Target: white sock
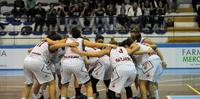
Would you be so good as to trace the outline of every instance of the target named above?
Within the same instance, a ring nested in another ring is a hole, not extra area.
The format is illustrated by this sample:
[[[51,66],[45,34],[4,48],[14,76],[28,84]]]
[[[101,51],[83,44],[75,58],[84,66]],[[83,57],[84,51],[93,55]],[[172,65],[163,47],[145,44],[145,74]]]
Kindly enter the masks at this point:
[[[65,97],[61,97],[61,99],[68,99]]]
[[[157,88],[155,91],[154,89],[155,98],[158,99],[159,99],[159,94]]]
[[[32,99],[37,99],[37,94],[36,96],[33,92],[32,97]]]
[[[140,90],[138,88],[136,91],[136,96],[139,97],[140,97]]]
[[[89,97],[86,99],[95,99],[93,97]]]
[[[23,99],[27,99],[25,98],[20,98]]]

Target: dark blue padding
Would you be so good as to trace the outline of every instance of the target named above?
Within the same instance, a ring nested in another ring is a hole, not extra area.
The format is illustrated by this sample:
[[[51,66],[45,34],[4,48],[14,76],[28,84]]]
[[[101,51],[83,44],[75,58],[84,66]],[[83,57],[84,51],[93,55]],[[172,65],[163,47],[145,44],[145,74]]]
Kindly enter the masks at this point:
[[[50,33],[47,31],[45,31],[44,34],[47,35]]]
[[[19,25],[23,22],[17,21],[15,21],[10,23],[13,25]]]
[[[82,34],[85,35],[91,35],[93,33],[90,31],[83,31]]]
[[[112,30],[110,30],[105,33],[107,34],[116,34],[116,31]]]
[[[145,34],[153,34],[154,31],[152,30],[142,30],[142,33]]]
[[[0,31],[0,36],[4,36],[8,33],[7,32],[3,31]]]
[[[164,34],[168,31],[164,30],[156,30],[155,33],[158,34]]]
[[[8,33],[10,36],[16,36],[20,33],[16,31],[12,31]]]
[[[37,31],[33,31],[33,35],[42,35],[43,33],[44,32]]]
[[[34,23],[32,22],[25,22],[22,24],[27,25],[32,25]]]
[[[23,31],[22,30],[21,35],[28,35],[32,34],[32,31]]]
[[[95,32],[95,34],[104,34],[106,32],[104,31],[97,31],[99,32]]]
[[[59,32],[58,33],[65,35],[67,34],[67,31],[61,31]]]

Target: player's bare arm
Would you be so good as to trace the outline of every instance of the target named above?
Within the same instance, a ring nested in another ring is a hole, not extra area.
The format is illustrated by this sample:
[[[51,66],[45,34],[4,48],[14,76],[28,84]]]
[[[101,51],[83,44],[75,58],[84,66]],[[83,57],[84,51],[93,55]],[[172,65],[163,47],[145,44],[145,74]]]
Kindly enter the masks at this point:
[[[111,48],[110,47],[105,49],[104,49],[100,51],[94,52],[88,52],[82,51],[77,48],[72,48],[72,51],[79,54],[83,56],[96,57],[100,57],[104,55],[108,55],[110,52]]]
[[[144,41],[145,45],[146,45],[154,49],[158,48],[157,47],[157,46],[154,42],[149,39],[144,39]]]
[[[69,43],[60,43],[54,44],[50,46],[50,50],[55,50],[59,48],[61,48],[66,46],[75,47],[79,45],[77,42],[73,42]]]
[[[165,67],[167,66],[166,61],[165,63],[164,58],[162,54],[159,49],[158,47],[157,49],[157,45],[149,39],[144,39],[144,43],[145,43],[156,51],[157,54],[160,58],[162,62],[162,66]]]
[[[48,38],[44,38],[44,40],[45,40],[50,44],[65,43],[66,41],[66,39],[58,40],[55,41]]]
[[[138,44],[134,43],[132,44],[131,45],[128,49],[127,47],[126,49],[129,54],[131,54],[139,50],[140,48],[140,46]]]
[[[98,43],[92,42],[85,40],[83,42],[85,46],[94,48],[94,47],[98,48],[107,47],[111,47],[116,48],[118,46],[115,45],[102,43]]]
[[[31,52],[33,48],[29,48],[28,51],[29,54]]]
[[[140,55],[147,54],[151,54],[155,53],[153,49],[151,48],[147,49],[149,50],[143,51],[139,51],[139,50],[133,53],[135,55]]]

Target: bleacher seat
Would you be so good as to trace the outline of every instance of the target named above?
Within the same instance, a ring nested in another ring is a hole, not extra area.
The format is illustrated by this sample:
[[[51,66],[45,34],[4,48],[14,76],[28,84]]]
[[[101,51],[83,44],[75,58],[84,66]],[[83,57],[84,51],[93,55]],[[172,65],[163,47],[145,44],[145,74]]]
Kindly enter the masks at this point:
[[[50,33],[47,31],[45,31],[44,34],[47,35]]]
[[[8,35],[12,36],[16,36],[20,33],[17,31],[12,31],[8,33]]]
[[[23,23],[19,21],[14,21],[10,23],[13,25],[21,25]]]
[[[48,6],[50,4],[43,2],[41,2],[41,5],[44,6]]]
[[[83,31],[82,34],[85,35],[91,35],[93,33],[90,31]]]
[[[22,23],[25,25],[32,25],[34,23],[32,22],[26,22],[28,21]]]
[[[104,31],[97,31],[99,32],[95,32],[95,34],[104,34],[106,32]]]
[[[116,31],[112,30],[108,31],[107,30],[106,34],[116,34]]]
[[[38,36],[43,34],[43,32],[35,31],[34,30],[33,35],[34,35]]]
[[[65,35],[67,34],[67,31],[61,31],[59,32],[58,33]]]
[[[14,7],[14,3],[7,3],[6,6],[10,7]]]
[[[0,36],[4,36],[8,33],[7,32],[3,31],[0,31]]]
[[[145,34],[151,34],[155,31],[151,30],[142,30],[142,33]]]
[[[164,30],[156,30],[155,33],[158,34],[164,34],[168,31]]]
[[[11,15],[11,13],[9,12],[4,12],[2,15],[7,17]]]
[[[130,33],[126,30],[121,31],[123,30],[119,31],[118,32],[118,33],[124,35],[122,34],[127,34]]]

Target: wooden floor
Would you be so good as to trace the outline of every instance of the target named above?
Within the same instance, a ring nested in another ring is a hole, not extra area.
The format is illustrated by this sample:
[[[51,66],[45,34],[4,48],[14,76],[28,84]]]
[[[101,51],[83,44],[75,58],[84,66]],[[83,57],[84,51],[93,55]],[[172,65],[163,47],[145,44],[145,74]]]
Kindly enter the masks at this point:
[[[188,86],[190,86],[197,90],[198,91],[200,91],[200,75],[196,74],[197,75],[167,75],[163,76],[161,80],[159,85],[159,89],[160,99],[167,99],[166,96],[181,95],[197,95],[199,94],[195,92]],[[23,85],[24,80],[23,76],[0,76],[0,99],[21,99],[21,92]],[[105,96],[106,96],[105,94],[106,90],[103,84],[100,82],[98,85],[98,89],[100,94],[99,99],[106,99]],[[73,98],[74,98],[74,90],[73,85],[70,85],[69,92],[70,97]],[[123,96],[122,99],[125,99],[125,92],[123,89],[122,96]],[[133,95],[136,92],[134,86],[132,87],[133,91]],[[84,89],[85,88],[82,88],[83,90],[82,90],[84,94]]]

